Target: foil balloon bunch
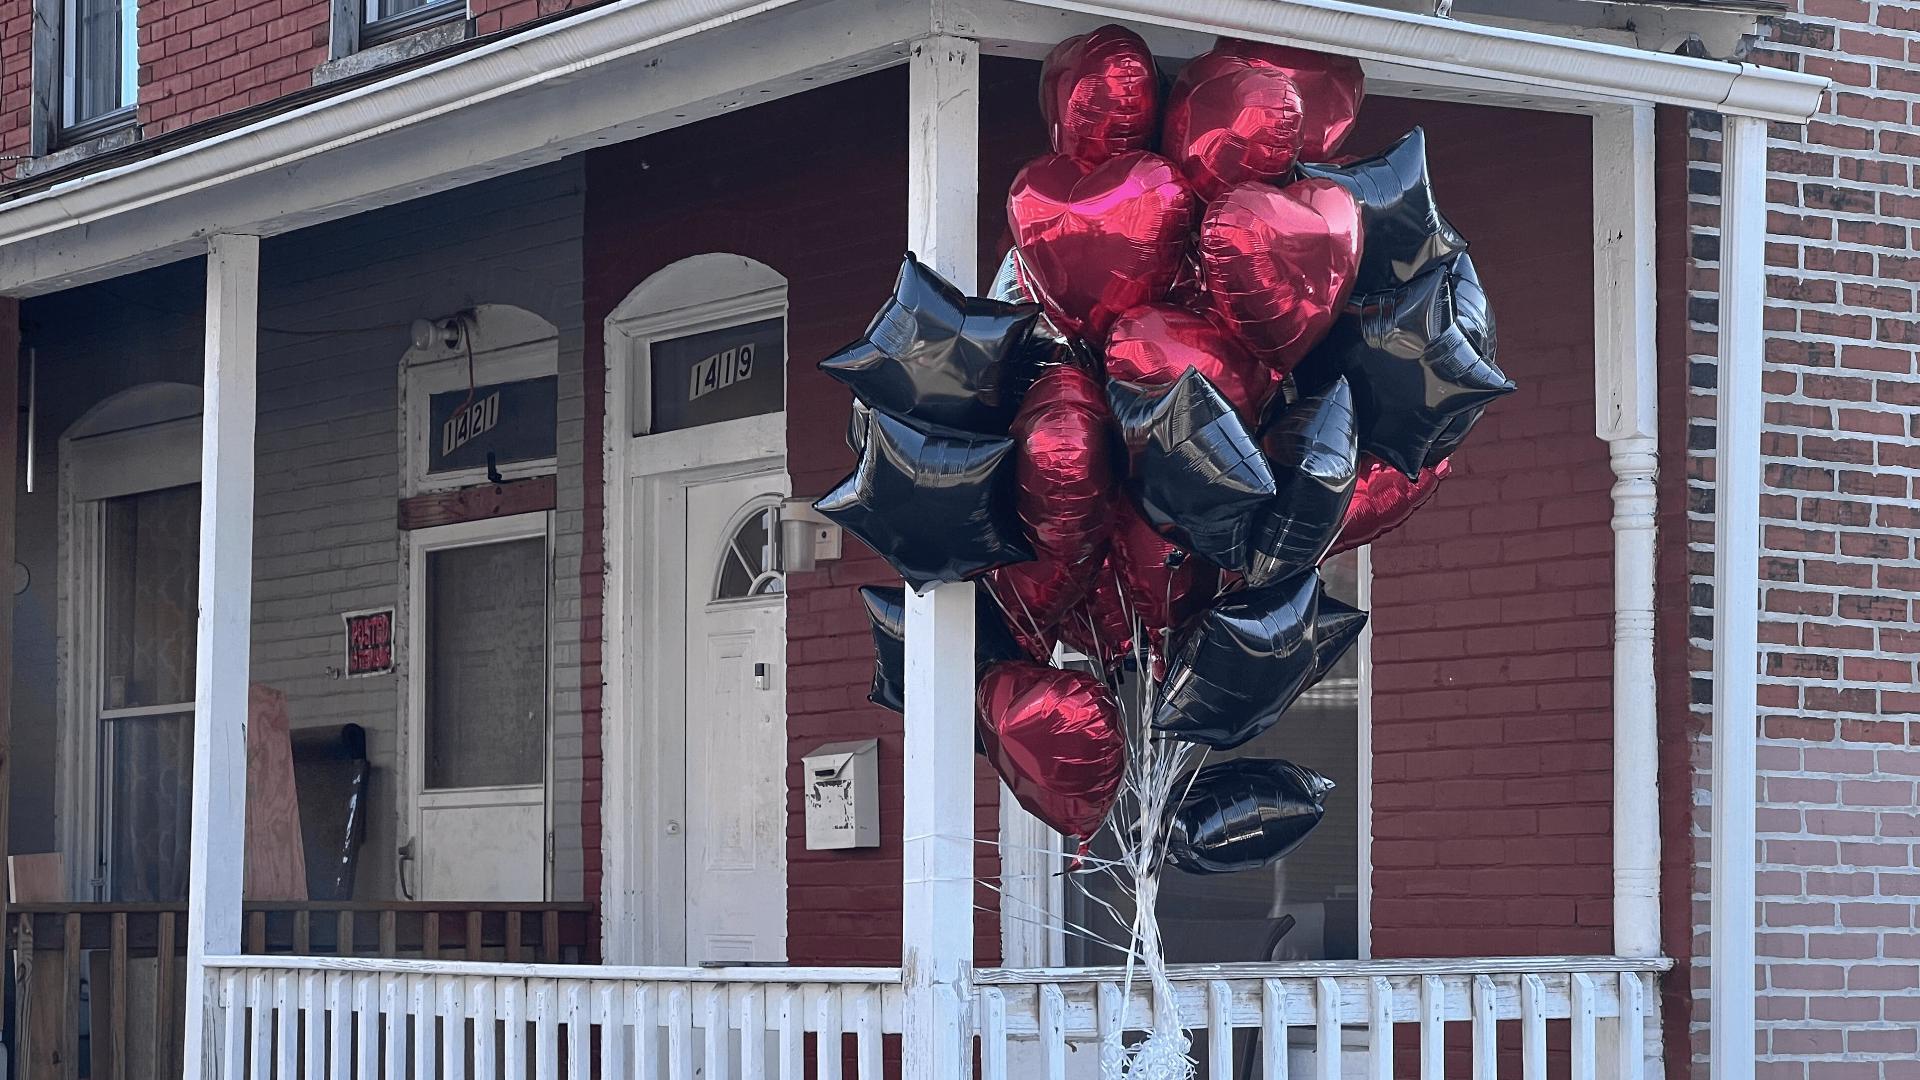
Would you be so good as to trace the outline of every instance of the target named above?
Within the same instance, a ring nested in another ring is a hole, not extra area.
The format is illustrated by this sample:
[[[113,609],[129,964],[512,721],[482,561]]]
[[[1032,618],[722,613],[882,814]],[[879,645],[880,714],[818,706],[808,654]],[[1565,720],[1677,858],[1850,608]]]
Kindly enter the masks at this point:
[[[1022,168],[1007,195],[1013,241],[987,297],[967,297],[908,255],[890,298],[861,338],[820,365],[854,390],[855,471],[816,504],[887,559],[911,588],[978,578],[978,743],[1025,808],[1082,846],[1104,827],[1119,856],[1076,864],[1080,873],[1111,873],[1132,902],[1126,953],[1153,984],[1153,1029],[1143,1038],[1102,1048],[1105,1076],[1177,1080],[1195,1071],[1166,970],[1154,909],[1163,868],[1212,875],[1267,865],[1294,850],[1319,819],[1331,780],[1289,762],[1240,756],[1206,765],[1273,727],[1358,638],[1367,615],[1326,594],[1317,568],[1331,554],[1361,546],[1404,523],[1450,473],[1452,456],[1490,403],[1515,387],[1497,365],[1493,314],[1462,237],[1436,206],[1420,128],[1368,158],[1339,159],[1365,93],[1357,61],[1225,38],[1166,82],[1143,40],[1112,25],[1062,42],[1043,63],[1041,102],[1053,149]],[[873,701],[900,709],[904,592],[864,589],[877,652]]]

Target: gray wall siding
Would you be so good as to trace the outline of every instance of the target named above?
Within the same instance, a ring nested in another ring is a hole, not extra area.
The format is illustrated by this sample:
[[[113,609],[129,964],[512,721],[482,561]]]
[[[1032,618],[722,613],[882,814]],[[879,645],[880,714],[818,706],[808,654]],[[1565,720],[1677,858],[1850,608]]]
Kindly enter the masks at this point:
[[[564,162],[267,241],[263,246],[255,584],[254,679],[286,691],[295,727],[363,725],[376,774],[369,834],[362,852],[360,893],[372,897],[397,895],[395,851],[405,839],[399,720],[407,655],[399,651],[402,675],[340,679],[344,611],[402,604],[406,537],[395,524],[402,477],[399,373],[412,319],[443,317],[483,303],[527,308],[559,330],[561,483],[557,514],[553,822],[557,850],[555,892],[560,899],[578,898],[581,890],[578,572],[581,543],[582,176],[577,162]],[[87,406],[123,386],[162,377],[199,383],[201,269],[194,263],[119,280],[111,293],[140,303],[108,304],[106,286],[31,302],[29,338],[41,349],[44,452]],[[57,496],[48,491],[22,506],[23,550],[44,563],[56,541]],[[53,793],[15,789],[15,851],[41,845],[36,823],[51,810]],[[34,729],[28,750],[51,761],[51,696],[15,725]],[[20,682],[53,685],[52,650],[24,647]],[[53,615],[34,610],[21,642],[52,641]],[[57,568],[33,566],[36,581],[55,582]]]

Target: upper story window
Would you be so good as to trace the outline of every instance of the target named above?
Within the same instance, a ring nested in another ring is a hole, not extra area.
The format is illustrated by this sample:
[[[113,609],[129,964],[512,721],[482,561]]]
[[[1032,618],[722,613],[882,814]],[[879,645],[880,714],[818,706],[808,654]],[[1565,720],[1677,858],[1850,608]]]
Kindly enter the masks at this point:
[[[362,21],[358,44],[362,48],[394,38],[443,20],[466,13],[465,0],[362,0]]]
[[[137,0],[62,0],[61,41],[60,131],[63,141],[74,141],[132,119],[137,90]]]

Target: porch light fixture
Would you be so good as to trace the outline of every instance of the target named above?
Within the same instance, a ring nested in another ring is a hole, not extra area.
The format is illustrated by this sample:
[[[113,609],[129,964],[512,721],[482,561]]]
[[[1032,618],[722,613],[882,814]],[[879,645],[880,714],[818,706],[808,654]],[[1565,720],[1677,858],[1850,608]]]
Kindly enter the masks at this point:
[[[790,497],[781,502],[779,518],[779,545],[780,567],[783,572],[812,572],[820,561],[838,561],[842,556],[842,532],[840,526],[828,519],[814,508],[812,499],[805,497]]]

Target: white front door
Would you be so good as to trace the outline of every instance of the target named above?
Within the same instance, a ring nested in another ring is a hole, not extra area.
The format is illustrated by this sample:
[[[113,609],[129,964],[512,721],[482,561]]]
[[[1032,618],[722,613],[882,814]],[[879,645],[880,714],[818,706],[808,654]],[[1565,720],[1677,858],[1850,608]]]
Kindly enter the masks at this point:
[[[785,608],[784,582],[777,565],[778,509],[784,478],[767,473],[691,484],[686,489],[685,660],[684,751],[685,962],[780,961],[786,957],[785,896],[786,841]]]

